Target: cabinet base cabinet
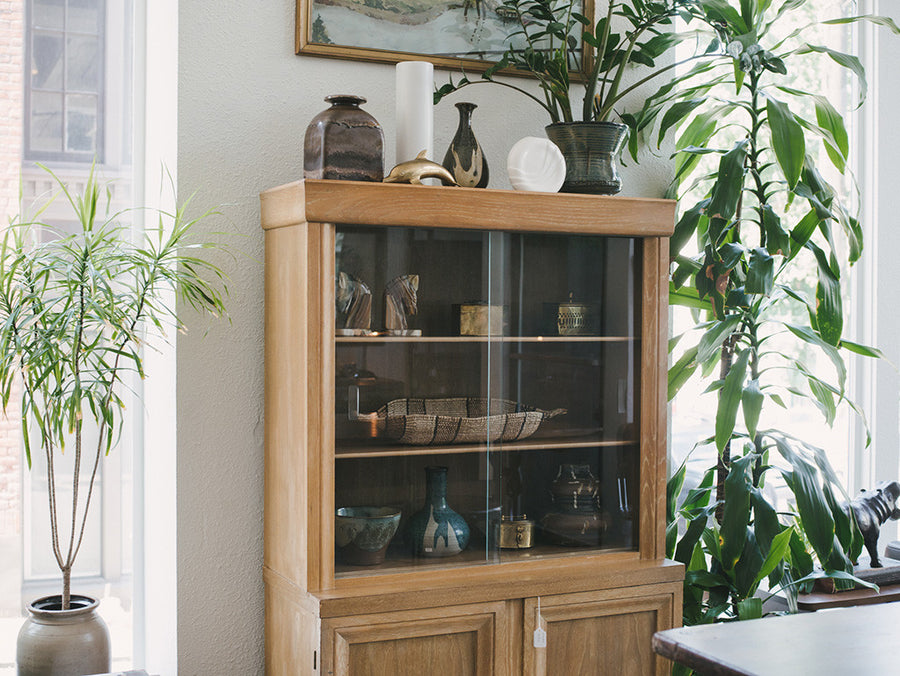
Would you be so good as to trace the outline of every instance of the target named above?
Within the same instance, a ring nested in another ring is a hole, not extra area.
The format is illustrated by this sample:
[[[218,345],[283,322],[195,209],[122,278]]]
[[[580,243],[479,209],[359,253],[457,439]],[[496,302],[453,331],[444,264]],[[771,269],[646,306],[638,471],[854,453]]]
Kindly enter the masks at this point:
[[[323,654],[322,673],[328,676],[420,676],[426,674],[465,676],[505,676],[510,673],[504,649],[509,645],[509,615],[505,602],[491,603],[331,619],[322,621]]]
[[[670,663],[654,654],[650,645],[654,632],[673,626],[673,618],[681,607],[680,591],[666,585],[656,585],[648,588],[551,596],[539,599],[526,599],[524,614],[524,673],[535,676],[552,676],[559,673],[568,676],[594,676],[601,674],[620,676],[663,676],[669,673]],[[534,633],[540,628],[546,635],[546,647],[535,647]]]
[[[296,591],[297,601],[268,591],[267,675],[295,674],[326,676],[526,676],[662,676],[669,673],[670,663],[652,653],[651,642],[654,632],[677,626],[681,605],[681,582],[668,583],[475,603],[321,618],[308,609],[318,603],[317,596]],[[536,639],[535,630],[545,631],[546,644]]]

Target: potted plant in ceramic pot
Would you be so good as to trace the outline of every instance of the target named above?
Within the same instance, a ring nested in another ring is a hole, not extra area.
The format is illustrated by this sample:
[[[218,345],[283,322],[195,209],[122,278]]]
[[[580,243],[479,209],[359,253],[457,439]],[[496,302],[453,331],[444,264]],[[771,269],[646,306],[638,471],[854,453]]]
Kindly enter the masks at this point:
[[[104,215],[101,205],[102,187],[91,170],[81,193],[73,193],[49,170],[78,225],[71,234],[37,221],[47,204],[34,217],[14,217],[0,242],[0,397],[5,411],[14,399],[21,399],[21,416],[25,455],[30,468],[34,452],[46,461],[52,550],[62,576],[62,593],[32,601],[16,647],[19,676],[99,673],[110,671],[109,633],[96,611],[97,599],[71,593],[71,573],[85,534],[93,490],[102,458],[114,449],[119,438],[129,379],[145,376],[141,355],[148,330],[163,334],[184,327],[175,310],[162,296],[169,292],[200,313],[223,315],[224,274],[210,262],[196,256],[197,250],[215,245],[190,241],[189,234],[197,219],[188,219],[183,206],[173,214],[158,213],[159,227],[149,229],[137,244],[120,220],[121,213]],[[57,464],[63,451],[73,455],[72,499],[58,500],[59,484],[67,479]],[[169,232],[162,226],[171,220]]]
[[[507,15],[516,17],[518,27],[509,36],[509,46],[499,61],[484,72],[479,80],[470,80],[464,76],[437,89],[434,96],[435,104],[448,94],[472,84],[489,82],[517,90],[532,99],[549,113],[551,123],[545,129],[548,136],[563,152],[568,167],[562,192],[615,194],[622,188],[615,162],[627,138],[628,126],[614,120],[616,108],[624,98],[652,79],[675,68],[674,62],[658,68],[655,61],[682,38],[669,30],[676,15],[688,20],[698,15],[694,0],[610,0],[605,13],[596,23],[578,11],[583,2],[572,0],[505,0],[502,5]],[[512,82],[494,78],[509,68],[535,76],[541,91],[538,96]],[[584,91],[581,103],[572,101],[570,90],[574,75],[583,82]],[[642,67],[648,71],[626,85],[626,73],[633,67]]]

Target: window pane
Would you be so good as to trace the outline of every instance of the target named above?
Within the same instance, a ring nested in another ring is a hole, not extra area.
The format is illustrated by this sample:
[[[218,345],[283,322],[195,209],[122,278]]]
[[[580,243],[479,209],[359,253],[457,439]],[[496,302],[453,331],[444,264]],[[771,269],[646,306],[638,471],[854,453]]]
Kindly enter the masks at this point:
[[[100,3],[99,0],[69,0],[68,5],[68,19],[67,30],[75,32],[98,33],[100,12],[99,7]]]
[[[48,28],[60,30],[64,30],[64,17],[63,0],[34,0],[32,5],[33,17],[33,23],[35,27]]]
[[[85,95],[67,95],[66,100],[66,150],[77,152],[94,152],[96,148],[97,114],[97,97]]]
[[[61,34],[41,33],[36,32],[33,36],[32,70],[31,74],[33,87],[43,89],[62,90],[63,86],[63,43]]]
[[[62,150],[62,95],[49,93],[33,92],[31,98],[30,141],[30,149],[35,151],[58,152]]]
[[[100,72],[99,61],[99,43],[98,38],[77,36],[68,36],[67,41],[66,66],[67,70],[66,90],[72,91],[98,92],[100,83],[99,76]]]
[[[48,499],[49,491],[46,473],[46,457],[35,444],[32,457],[33,465],[29,475],[31,487],[31,510],[29,528],[29,536],[34,545],[31,549],[31,558],[25,572],[27,577],[44,577],[60,579],[60,572],[51,547],[52,542]],[[58,453],[54,459],[57,494],[56,493],[59,537],[64,557],[67,550],[72,526],[73,469],[74,453],[67,449],[67,453]],[[90,510],[82,544],[77,560],[77,575],[97,575],[101,573],[101,512],[95,508]],[[89,474],[82,465],[82,479],[79,483],[80,504],[83,505],[88,488]],[[101,480],[99,476],[95,483],[93,499],[101,494]],[[75,527],[80,527],[80,518]]]

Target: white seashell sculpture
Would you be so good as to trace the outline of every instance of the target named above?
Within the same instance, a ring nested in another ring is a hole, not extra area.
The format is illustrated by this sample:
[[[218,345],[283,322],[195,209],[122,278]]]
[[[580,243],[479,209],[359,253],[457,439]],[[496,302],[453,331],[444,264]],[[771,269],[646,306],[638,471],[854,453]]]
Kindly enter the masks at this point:
[[[514,189],[526,191],[558,192],[565,180],[566,170],[565,160],[559,148],[549,139],[536,137],[525,137],[514,144],[509,153],[507,160],[507,169],[510,182]]]

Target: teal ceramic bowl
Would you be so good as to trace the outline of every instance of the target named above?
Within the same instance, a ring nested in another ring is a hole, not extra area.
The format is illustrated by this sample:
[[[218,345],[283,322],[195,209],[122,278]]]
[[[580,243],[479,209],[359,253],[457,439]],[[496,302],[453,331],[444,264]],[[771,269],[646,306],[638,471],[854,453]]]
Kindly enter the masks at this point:
[[[359,506],[361,507],[344,507],[336,509],[335,528],[335,541],[337,554],[344,563],[355,565],[378,565],[384,561],[386,550],[400,523],[401,511],[393,507]]]

